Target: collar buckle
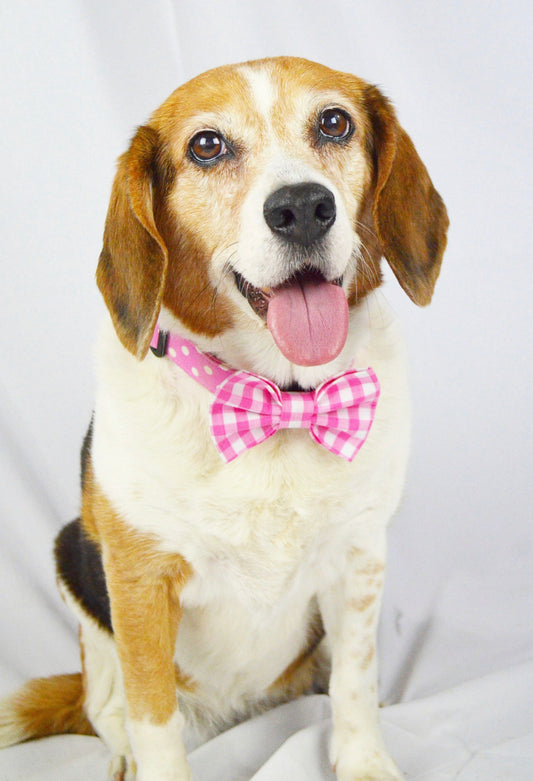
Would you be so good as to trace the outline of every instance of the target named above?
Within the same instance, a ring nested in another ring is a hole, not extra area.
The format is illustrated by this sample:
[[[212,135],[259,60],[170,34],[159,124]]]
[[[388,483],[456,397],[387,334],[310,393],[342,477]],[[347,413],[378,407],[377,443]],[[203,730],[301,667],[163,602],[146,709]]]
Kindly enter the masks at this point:
[[[168,341],[169,337],[169,332],[167,331],[159,330],[158,337],[157,346],[150,346],[151,351],[156,357],[160,358],[165,356],[167,352]]]

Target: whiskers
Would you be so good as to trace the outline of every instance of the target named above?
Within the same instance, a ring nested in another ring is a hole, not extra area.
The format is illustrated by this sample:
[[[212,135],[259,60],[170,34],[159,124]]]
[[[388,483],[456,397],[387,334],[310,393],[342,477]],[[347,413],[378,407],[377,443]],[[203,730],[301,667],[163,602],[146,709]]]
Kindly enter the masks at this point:
[[[350,258],[349,265],[354,277],[356,303],[367,288],[367,283],[371,283],[375,277],[375,271],[372,264],[372,257],[370,252],[362,240],[354,249]],[[360,289],[360,283],[362,283],[362,289]]]
[[[220,268],[220,272],[218,279],[214,285],[215,289],[218,290],[222,284],[224,280],[232,274],[234,266],[232,262],[237,255],[238,249],[238,242],[234,242],[221,250],[215,255],[213,260],[216,266],[222,259],[222,264]]]
[[[378,244],[379,240],[377,236],[373,230],[367,225],[356,219],[355,224],[357,229],[362,231],[366,231],[369,236],[374,239]]]
[[[383,307],[384,300],[381,295],[377,300],[377,308],[370,307],[369,298],[364,294],[378,287],[381,282],[381,269],[375,258],[360,236],[360,244],[355,247],[350,260],[355,270],[354,280],[355,284],[355,295],[356,303],[363,303],[367,312],[369,326],[375,329],[386,327],[389,320],[386,311]],[[357,228],[366,232],[371,239],[373,244],[379,244],[379,239],[372,229],[357,220]],[[379,314],[377,320],[375,314]]]

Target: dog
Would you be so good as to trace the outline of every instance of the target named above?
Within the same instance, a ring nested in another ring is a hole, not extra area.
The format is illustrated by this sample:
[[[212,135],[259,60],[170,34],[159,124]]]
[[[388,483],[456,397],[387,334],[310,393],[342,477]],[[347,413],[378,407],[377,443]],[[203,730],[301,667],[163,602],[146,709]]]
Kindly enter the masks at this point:
[[[274,705],[311,692],[330,692],[333,720],[330,760],[339,781],[398,781],[402,776],[383,744],[378,721],[376,634],[386,558],[386,527],[401,498],[409,447],[410,411],[404,347],[397,321],[381,294],[383,256],[414,304],[429,304],[445,252],[447,211],[412,143],[380,89],[359,79],[302,59],[281,57],[213,69],[180,86],[136,133],[117,165],[96,279],[108,311],[96,344],[98,387],[92,421],[82,449],[82,498],[80,518],[63,527],[54,546],[60,593],[78,619],[83,673],[31,681],[0,705],[1,745],[63,732],[99,735],[111,751],[110,777],[116,781],[185,781],[191,778],[185,747],[187,740],[202,740]]]

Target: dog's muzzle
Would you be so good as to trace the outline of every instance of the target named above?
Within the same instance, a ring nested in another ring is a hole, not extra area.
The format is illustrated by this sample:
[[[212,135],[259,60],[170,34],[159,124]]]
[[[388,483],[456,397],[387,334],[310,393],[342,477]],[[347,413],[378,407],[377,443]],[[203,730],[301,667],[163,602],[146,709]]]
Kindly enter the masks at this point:
[[[267,288],[254,287],[241,274],[234,272],[238,289],[246,298],[256,313],[265,319],[273,338],[283,355],[292,363],[303,366],[314,366],[328,363],[338,356],[346,341],[349,321],[348,303],[342,285],[342,277],[330,278],[327,272],[327,254],[324,239],[336,219],[335,197],[329,189],[317,182],[305,182],[282,186],[266,198],[263,209],[264,218],[273,235],[285,245],[285,267],[288,275],[282,282]]]

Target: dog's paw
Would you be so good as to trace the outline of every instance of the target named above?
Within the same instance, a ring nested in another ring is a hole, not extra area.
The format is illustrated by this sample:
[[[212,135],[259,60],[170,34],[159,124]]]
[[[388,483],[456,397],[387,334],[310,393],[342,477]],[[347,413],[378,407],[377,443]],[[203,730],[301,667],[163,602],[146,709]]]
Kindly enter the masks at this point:
[[[121,756],[117,755],[111,760],[108,771],[108,777],[109,781],[136,781],[136,765],[132,756]]]
[[[154,775],[141,772],[137,777],[137,781],[193,781],[192,776],[189,769],[184,769],[173,771],[169,774],[167,773],[163,775]]]
[[[382,763],[378,761],[374,762],[371,766],[359,763],[355,766],[339,762],[334,768],[338,781],[405,781],[403,776],[388,757]]]
[[[380,738],[361,740],[354,739],[353,735],[349,739],[346,735],[344,741],[339,734],[334,734],[331,749],[331,757],[333,769],[336,774],[338,781],[404,781],[404,778],[389,755],[383,743]]]
[[[337,771],[337,779],[340,781],[404,781],[404,777],[398,772],[391,773],[386,770],[352,770],[345,774],[341,771]]]
[[[364,761],[350,762],[344,762],[341,758],[334,768],[338,781],[405,781],[403,776],[389,757],[385,757],[381,759],[376,759],[370,763]]]
[[[192,775],[188,765],[180,765],[180,767],[154,767],[148,768],[140,765],[136,776],[132,776],[133,781],[193,781]],[[126,775],[123,781],[130,781],[130,776]],[[117,776],[117,780],[122,781],[122,776]]]
[[[348,777],[337,775],[337,777],[340,781],[345,779],[351,781],[404,781],[403,776],[398,774],[391,774],[386,771],[381,772],[379,771],[377,775],[372,771],[370,774],[363,771],[364,775],[361,775],[357,770],[355,775],[351,774]]]

